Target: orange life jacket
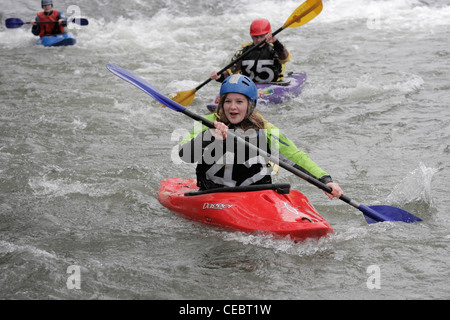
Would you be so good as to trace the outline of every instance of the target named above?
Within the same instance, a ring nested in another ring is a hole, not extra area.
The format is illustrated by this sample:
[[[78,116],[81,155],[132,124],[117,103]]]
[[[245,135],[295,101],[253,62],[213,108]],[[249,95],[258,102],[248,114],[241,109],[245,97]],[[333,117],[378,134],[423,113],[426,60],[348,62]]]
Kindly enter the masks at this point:
[[[39,24],[40,28],[40,31],[39,36],[41,37],[51,35],[60,34],[65,33],[64,26],[60,25],[56,23],[41,23],[43,24]],[[37,14],[39,21],[39,22],[54,21],[58,21],[59,12],[57,10],[53,10],[53,12],[49,15],[45,15],[45,13],[41,12]]]

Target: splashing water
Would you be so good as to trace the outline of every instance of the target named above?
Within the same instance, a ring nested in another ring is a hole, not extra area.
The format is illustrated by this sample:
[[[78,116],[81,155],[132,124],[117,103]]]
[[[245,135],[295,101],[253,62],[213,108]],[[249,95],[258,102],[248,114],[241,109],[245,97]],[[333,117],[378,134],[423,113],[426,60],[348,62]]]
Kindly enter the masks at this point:
[[[427,207],[429,211],[435,207],[432,195],[432,181],[434,174],[438,172],[439,169],[428,167],[424,164],[420,162],[419,168],[417,168],[411,172],[396,186],[386,200],[390,203],[396,203],[407,204],[423,206]]]

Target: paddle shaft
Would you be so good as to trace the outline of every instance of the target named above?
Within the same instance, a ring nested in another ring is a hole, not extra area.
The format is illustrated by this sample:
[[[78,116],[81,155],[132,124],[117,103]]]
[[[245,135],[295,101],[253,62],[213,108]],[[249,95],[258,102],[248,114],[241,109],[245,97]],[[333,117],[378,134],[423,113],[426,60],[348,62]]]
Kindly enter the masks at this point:
[[[410,223],[415,222],[422,221],[421,219],[408,212],[398,208],[387,206],[382,206],[368,207],[359,203],[343,194],[339,199],[362,212],[365,218],[369,224],[378,222],[391,221],[398,221]],[[319,180],[307,174],[284,162],[280,162],[279,158],[272,155],[239,137],[229,130],[226,135],[234,140],[238,143],[244,144],[248,148],[259,153],[262,156],[290,172],[330,194],[332,193],[332,188],[319,181]],[[176,111],[181,112],[195,120],[199,121],[209,128],[215,128],[212,122],[202,117],[191,112],[185,108],[186,109],[176,109]]]
[[[37,21],[34,23],[39,24],[55,23],[59,23],[59,21]],[[22,24],[33,24],[30,22],[25,22]],[[64,22],[67,23],[67,21]],[[63,21],[62,23],[64,23]]]
[[[80,19],[74,18],[76,19],[73,19],[69,22],[76,23],[81,25],[85,25],[87,24],[87,20],[82,18]],[[58,21],[45,21],[41,22],[39,21],[34,22],[37,24],[54,23],[58,23]],[[66,24],[70,21],[66,21],[62,22],[62,25],[68,25]],[[26,22],[23,24],[31,24],[31,22]]]
[[[24,22],[22,20],[15,18],[11,18],[6,20],[6,24],[7,28],[15,28],[20,27],[26,24],[33,24],[30,21]],[[75,18],[71,20],[70,20],[70,22],[78,24],[82,26],[88,25],[88,20],[84,18]],[[59,23],[59,21],[36,21],[35,24]],[[64,21],[62,24],[63,26],[67,25],[68,21]]]
[[[315,178],[299,170],[294,167],[283,162],[280,162],[279,158],[272,155],[252,144],[244,140],[229,130],[226,135],[240,143],[244,144],[248,148],[259,153],[262,156],[297,176],[303,179],[319,188],[328,193],[332,194],[332,188],[323,183]],[[199,115],[192,112],[187,109],[180,111],[184,114],[210,128],[215,129],[214,123]],[[349,204],[358,209],[360,209],[360,204],[348,197],[344,195],[339,198],[339,199]]]
[[[209,128],[214,128],[214,124],[210,121],[202,117],[191,112],[178,103],[163,95],[159,92],[147,82],[128,71],[114,65],[108,64],[107,68],[114,74],[145,92],[162,104],[177,112],[181,112],[193,119],[202,123]],[[421,219],[402,209],[389,206],[376,206],[368,207],[358,203],[346,196],[341,196],[340,199],[356,208],[363,213],[365,218],[368,223],[372,223],[388,221],[400,221],[409,223],[421,221]],[[256,150],[261,155],[290,172],[314,185],[328,193],[332,193],[332,189],[315,178],[285,163],[280,162],[278,158],[260,149],[254,145],[250,144],[230,131],[228,135],[237,141],[246,145],[249,149]]]

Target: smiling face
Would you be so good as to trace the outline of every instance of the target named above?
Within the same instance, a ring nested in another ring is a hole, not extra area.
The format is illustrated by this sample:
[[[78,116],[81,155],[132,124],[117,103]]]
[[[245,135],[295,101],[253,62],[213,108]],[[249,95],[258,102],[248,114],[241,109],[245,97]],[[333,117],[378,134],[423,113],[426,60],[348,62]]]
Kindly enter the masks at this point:
[[[224,101],[223,106],[224,114],[231,124],[238,124],[244,120],[247,116],[248,109],[249,105],[249,101],[246,96],[238,93],[228,93]]]

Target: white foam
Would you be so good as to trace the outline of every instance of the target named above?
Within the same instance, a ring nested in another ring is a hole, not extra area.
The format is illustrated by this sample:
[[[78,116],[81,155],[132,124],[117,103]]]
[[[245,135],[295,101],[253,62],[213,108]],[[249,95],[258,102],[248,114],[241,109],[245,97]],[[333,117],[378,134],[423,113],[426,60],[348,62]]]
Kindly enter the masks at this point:
[[[86,195],[94,197],[99,197],[109,195],[115,192],[108,189],[108,187],[100,184],[91,184],[83,183],[79,181],[72,181],[66,178],[59,178],[53,179],[46,176],[40,177],[34,177],[29,179],[28,184],[31,189],[36,196],[57,197],[63,197],[72,194],[79,194]]]
[[[367,29],[380,30],[408,30],[429,29],[436,26],[448,26],[450,23],[450,6],[428,6],[418,0],[396,0],[386,1],[364,0],[359,1],[347,0],[332,0],[328,1],[324,1],[324,10],[320,17],[321,23],[331,23],[344,22],[358,20],[365,20]]]
[[[9,253],[26,252],[31,253],[36,256],[54,259],[58,258],[53,254],[41,249],[39,249],[33,246],[27,245],[16,245],[16,244],[5,241],[0,240],[0,253],[4,254]]]
[[[433,208],[432,187],[432,182],[433,176],[440,170],[436,168],[428,167],[424,164],[420,163],[418,168],[415,169],[406,176],[393,190],[386,200],[391,203],[409,203],[416,202],[429,204]]]

